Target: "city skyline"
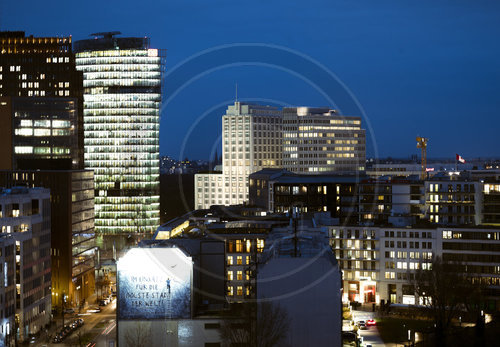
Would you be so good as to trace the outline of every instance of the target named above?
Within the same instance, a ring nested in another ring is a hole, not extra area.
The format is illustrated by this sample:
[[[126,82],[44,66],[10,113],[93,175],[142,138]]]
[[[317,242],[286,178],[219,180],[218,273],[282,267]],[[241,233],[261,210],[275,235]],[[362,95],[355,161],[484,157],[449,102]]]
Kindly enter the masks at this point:
[[[353,4],[342,1],[328,4],[322,1],[288,6],[279,1],[271,4],[237,4],[221,1],[214,5],[197,4],[197,11],[189,11],[194,4],[175,2],[154,5],[155,11],[148,11],[146,6],[137,12],[126,2],[119,6],[113,2],[99,5],[99,13],[95,13],[93,4],[75,5],[71,10],[82,14],[75,18],[52,21],[45,19],[64,17],[65,6],[46,8],[32,1],[27,7],[33,11],[23,11],[22,17],[13,14],[20,12],[16,3],[5,3],[1,5],[0,26],[1,30],[25,30],[27,35],[72,35],[74,40],[87,38],[90,33],[103,30],[121,30],[124,36],[149,36],[154,46],[167,48],[166,73],[192,55],[215,46],[240,42],[258,42],[282,46],[309,56],[337,75],[361,103],[373,129],[367,135],[367,157],[406,157],[419,152],[415,145],[415,135],[430,137],[428,157],[452,157],[456,153],[469,157],[488,157],[495,156],[498,100],[494,96],[500,85],[499,47],[494,43],[500,29],[496,24],[500,15],[500,4],[428,2],[408,5],[388,1],[375,4],[360,2]],[[209,158],[213,147],[220,142],[221,116],[228,104],[234,102],[236,82],[240,99],[244,101],[281,106],[333,106],[320,94],[295,76],[265,66],[233,66],[209,73],[192,83],[165,104],[161,122],[160,154],[176,157]],[[254,21],[243,25],[244,17],[239,20],[230,15],[236,12],[245,14]],[[190,126],[211,108],[206,117],[190,133]],[[164,96],[172,92],[167,81]],[[149,20],[137,20],[138,15],[148,16]],[[111,11],[118,12],[116,16],[110,16]]]

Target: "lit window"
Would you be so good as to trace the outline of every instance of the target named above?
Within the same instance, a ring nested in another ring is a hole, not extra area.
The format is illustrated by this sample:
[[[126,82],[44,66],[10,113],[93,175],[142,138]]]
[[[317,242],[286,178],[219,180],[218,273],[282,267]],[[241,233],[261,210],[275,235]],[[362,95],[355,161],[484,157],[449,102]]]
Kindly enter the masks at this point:
[[[15,153],[18,154],[32,154],[33,152],[33,147],[31,146],[16,146],[15,149]]]

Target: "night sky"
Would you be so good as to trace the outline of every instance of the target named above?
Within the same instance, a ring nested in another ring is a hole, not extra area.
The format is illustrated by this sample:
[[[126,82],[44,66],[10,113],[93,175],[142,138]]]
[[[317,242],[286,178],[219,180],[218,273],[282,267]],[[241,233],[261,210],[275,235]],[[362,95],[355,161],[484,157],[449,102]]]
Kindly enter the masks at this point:
[[[369,138],[368,155],[406,157],[417,153],[415,135],[430,137],[428,156],[454,158],[456,152],[466,158],[499,156],[500,99],[500,2],[479,0],[374,1],[370,0],[314,0],[304,1],[264,0],[242,1],[238,0],[96,1],[10,1],[0,1],[0,30],[21,30],[36,36],[72,35],[74,40],[87,38],[91,32],[120,30],[125,36],[149,36],[153,47],[167,49],[166,70],[174,72],[166,84],[160,135],[160,153],[180,158],[206,159],[219,146],[221,131],[221,117],[227,105],[234,100],[236,82],[240,100],[257,100],[264,104],[284,105],[337,106],[345,113],[367,117],[371,126],[367,131]],[[317,84],[329,87],[330,82],[306,64],[273,50],[256,53],[235,48],[234,43],[255,43],[277,45],[310,57],[336,76],[352,93],[364,110],[364,116],[358,108],[349,107],[348,92],[333,87],[323,93],[313,86]],[[200,59],[188,60],[195,65],[177,65],[202,51],[221,45],[229,45],[207,60]]]

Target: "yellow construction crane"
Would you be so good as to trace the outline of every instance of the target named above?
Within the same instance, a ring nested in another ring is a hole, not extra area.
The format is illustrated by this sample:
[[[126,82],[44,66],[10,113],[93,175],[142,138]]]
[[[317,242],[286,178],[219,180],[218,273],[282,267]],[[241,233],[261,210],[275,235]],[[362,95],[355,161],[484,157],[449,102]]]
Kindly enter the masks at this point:
[[[421,168],[422,166],[421,173],[421,179],[425,181],[426,175],[426,154],[427,144],[429,140],[428,138],[420,137],[416,137],[417,144],[417,148],[421,148]]]

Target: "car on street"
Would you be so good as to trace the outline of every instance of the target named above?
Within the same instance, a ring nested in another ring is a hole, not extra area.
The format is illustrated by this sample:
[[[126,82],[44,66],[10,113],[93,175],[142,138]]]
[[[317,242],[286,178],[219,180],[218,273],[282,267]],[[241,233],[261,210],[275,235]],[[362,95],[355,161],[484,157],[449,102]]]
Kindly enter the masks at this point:
[[[101,312],[101,308],[97,306],[93,307],[91,307],[87,309],[87,312],[92,313],[97,313]]]
[[[369,319],[366,321],[366,325],[369,326],[375,326],[376,324],[375,320],[373,319]]]
[[[367,328],[366,324],[364,323],[358,323],[358,328],[361,330],[366,330]]]

